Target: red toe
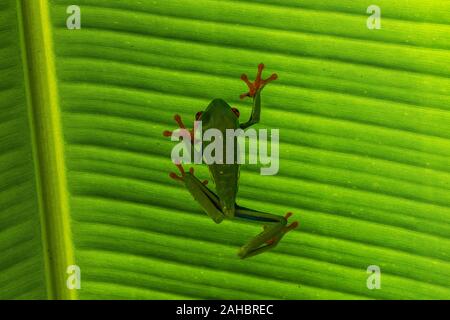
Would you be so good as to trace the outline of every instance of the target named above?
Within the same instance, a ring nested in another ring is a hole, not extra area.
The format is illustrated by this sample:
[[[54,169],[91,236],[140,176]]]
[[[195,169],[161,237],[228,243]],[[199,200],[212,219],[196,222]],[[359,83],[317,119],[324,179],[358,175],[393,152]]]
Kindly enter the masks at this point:
[[[284,217],[285,217],[286,220],[290,218],[288,217],[291,217],[293,213],[291,212],[287,212]]]
[[[299,223],[296,221],[292,223],[286,227],[286,232],[288,232],[298,227]]]
[[[250,82],[247,75],[242,73],[241,77],[241,81],[242,80],[245,82],[249,89],[249,92],[240,95],[241,100],[242,99],[246,97],[254,97],[256,93],[260,90],[268,83],[277,79],[278,77],[275,73],[270,76],[270,77],[266,79],[262,79],[262,72],[264,68],[264,64],[260,63],[258,66],[258,70],[255,81],[254,82]]]

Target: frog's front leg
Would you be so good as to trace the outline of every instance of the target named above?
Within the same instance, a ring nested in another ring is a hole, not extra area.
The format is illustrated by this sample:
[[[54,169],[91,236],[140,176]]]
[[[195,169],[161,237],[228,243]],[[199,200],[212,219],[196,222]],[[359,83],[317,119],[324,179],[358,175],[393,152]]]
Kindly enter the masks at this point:
[[[179,130],[178,137],[183,137],[186,141],[190,141],[190,143],[188,149],[190,153],[191,159],[195,159],[195,145],[196,145],[202,142],[199,139],[195,137],[194,133],[197,128],[197,122],[194,122],[194,128],[192,129],[187,129],[181,118],[181,116],[175,113],[174,118],[173,118],[178,125],[179,126]],[[172,131],[167,130],[163,131],[163,136],[168,137],[169,137],[173,136],[175,132],[173,131]]]
[[[255,81],[253,83],[249,81],[248,76],[245,74],[242,75],[241,78],[247,85],[249,89],[249,92],[241,94],[240,98],[243,99],[246,97],[253,97],[253,106],[251,115],[249,121],[241,124],[239,128],[244,129],[254,124],[258,123],[260,119],[261,103],[261,92],[265,85],[272,81],[276,80],[278,78],[277,74],[273,74],[268,78],[264,80],[262,78],[262,72],[264,68],[264,64],[258,64],[258,70]]]
[[[172,171],[169,175],[172,179],[183,182],[186,187],[193,197],[199,204],[208,216],[212,218],[214,222],[219,223],[224,219],[224,214],[217,208],[220,208],[220,202],[218,197],[216,194],[206,187],[207,180],[202,182],[194,176],[194,169],[191,167],[187,173],[180,164],[176,164],[182,176],[179,176]]]
[[[179,136],[182,136],[187,138],[194,142],[194,132],[196,128],[188,130],[182,120],[180,115],[179,114],[175,114],[174,117],[175,122],[177,123],[180,129],[180,133]],[[175,133],[172,131],[167,130],[163,131],[163,133],[164,136],[169,137],[173,135]]]
[[[264,252],[275,247],[285,234],[299,226],[297,221],[287,225],[287,219],[293,214],[289,212],[284,217],[261,212],[238,206],[236,206],[235,217],[247,220],[257,221],[265,223],[263,229],[263,231],[245,245],[240,248],[238,254],[242,259],[256,255]]]

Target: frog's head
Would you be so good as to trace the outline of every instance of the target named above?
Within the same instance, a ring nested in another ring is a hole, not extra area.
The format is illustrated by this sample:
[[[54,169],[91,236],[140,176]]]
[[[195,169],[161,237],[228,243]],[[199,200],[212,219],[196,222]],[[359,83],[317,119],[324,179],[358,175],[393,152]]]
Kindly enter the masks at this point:
[[[215,99],[210,102],[207,108],[203,111],[197,112],[196,117],[196,121],[202,121],[202,125],[204,129],[214,128],[224,132],[227,129],[235,129],[239,127],[239,118],[240,114],[238,108],[232,108],[228,103],[221,99]]]

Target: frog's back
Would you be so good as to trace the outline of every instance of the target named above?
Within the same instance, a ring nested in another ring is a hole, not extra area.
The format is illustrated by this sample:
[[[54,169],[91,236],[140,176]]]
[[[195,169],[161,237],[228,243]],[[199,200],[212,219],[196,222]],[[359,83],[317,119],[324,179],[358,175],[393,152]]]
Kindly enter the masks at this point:
[[[213,164],[208,166],[211,175],[215,183],[216,187],[216,192],[220,200],[221,210],[228,219],[234,217],[237,189],[238,191],[239,168],[239,164]]]
[[[223,163],[213,163],[208,166],[212,178],[216,186],[216,192],[220,199],[222,213],[223,212],[227,217],[232,218],[234,214],[239,175],[239,164],[236,163],[237,155],[237,138],[233,138],[233,147],[227,147],[226,138],[226,129],[231,129],[235,130],[239,128],[239,122],[238,118],[232,111],[230,106],[223,99],[214,99],[210,104],[202,115],[202,121],[203,131],[213,128],[219,130],[223,136],[222,145],[222,157]],[[234,159],[234,163],[226,164],[227,154],[232,152],[231,158]],[[207,142],[203,144],[205,148],[211,142]]]
[[[203,113],[201,118],[203,129],[204,130],[212,128],[217,129],[223,132],[225,138],[225,129],[235,129],[239,128],[239,121],[238,117],[234,114],[231,107],[227,102],[222,99],[215,99],[211,101],[211,102]]]

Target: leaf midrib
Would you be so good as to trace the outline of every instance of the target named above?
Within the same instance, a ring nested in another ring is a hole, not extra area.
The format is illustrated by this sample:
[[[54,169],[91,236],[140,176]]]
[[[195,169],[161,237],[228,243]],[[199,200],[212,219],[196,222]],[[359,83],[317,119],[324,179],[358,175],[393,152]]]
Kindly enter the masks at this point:
[[[48,5],[47,0],[39,0],[27,1],[17,0],[17,10],[21,39],[21,48],[30,127],[36,180],[36,187],[38,198],[46,282],[48,299],[77,299],[76,290],[69,290],[66,285],[67,267],[74,264],[73,245],[71,235],[69,206],[64,155],[64,145],[60,117],[60,111],[53,51],[53,47]]]

